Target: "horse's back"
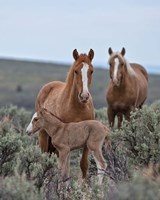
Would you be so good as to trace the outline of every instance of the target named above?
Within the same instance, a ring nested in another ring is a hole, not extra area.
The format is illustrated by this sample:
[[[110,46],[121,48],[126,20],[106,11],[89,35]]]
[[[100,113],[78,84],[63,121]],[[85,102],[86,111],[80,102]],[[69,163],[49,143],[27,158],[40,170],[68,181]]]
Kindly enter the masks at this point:
[[[58,94],[60,94],[61,90],[65,87],[65,83],[64,82],[56,81],[52,81],[54,82],[50,82],[44,85],[40,90],[37,97],[35,105],[35,109],[38,110],[43,107],[47,108],[48,107],[47,104],[49,104],[51,100],[51,103],[55,101],[54,99],[56,99]]]
[[[135,63],[130,63],[130,64],[135,71],[137,73],[143,75],[146,79],[148,82],[148,74],[146,70],[142,65]]]
[[[132,68],[135,70],[136,74],[137,89],[135,89],[139,92],[138,93],[137,99],[135,105],[137,107],[141,107],[146,99],[147,98],[148,90],[148,74],[146,70],[143,66],[139,65],[140,64],[131,63]]]

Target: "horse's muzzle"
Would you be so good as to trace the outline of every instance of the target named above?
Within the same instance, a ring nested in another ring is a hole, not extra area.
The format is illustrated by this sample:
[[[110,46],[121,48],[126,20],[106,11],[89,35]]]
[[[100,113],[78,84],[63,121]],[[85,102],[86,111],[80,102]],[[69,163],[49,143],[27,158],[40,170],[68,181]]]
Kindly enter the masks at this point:
[[[112,80],[113,86],[115,87],[119,87],[120,85],[120,81],[116,79],[117,80]]]
[[[79,99],[81,103],[87,103],[89,98],[89,93],[80,93],[79,95]]]

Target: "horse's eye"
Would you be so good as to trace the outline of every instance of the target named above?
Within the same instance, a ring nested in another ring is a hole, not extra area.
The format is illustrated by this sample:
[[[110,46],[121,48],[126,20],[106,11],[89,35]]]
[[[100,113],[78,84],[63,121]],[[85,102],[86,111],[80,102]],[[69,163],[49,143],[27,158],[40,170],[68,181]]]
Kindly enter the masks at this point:
[[[75,74],[78,74],[77,70],[76,72],[75,70]]]
[[[125,65],[123,64],[125,63],[121,63],[121,66]]]
[[[91,71],[91,74],[93,74],[93,71]]]

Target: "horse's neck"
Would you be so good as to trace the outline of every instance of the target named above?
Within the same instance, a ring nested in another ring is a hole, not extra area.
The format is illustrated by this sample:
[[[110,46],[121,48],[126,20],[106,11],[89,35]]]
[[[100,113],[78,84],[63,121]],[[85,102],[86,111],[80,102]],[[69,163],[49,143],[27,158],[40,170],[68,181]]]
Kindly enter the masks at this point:
[[[134,76],[134,79],[137,75],[134,69],[130,63],[126,60],[125,61],[125,73],[127,78],[132,79]]]
[[[74,70],[72,69],[69,73],[69,75],[67,76],[71,76],[67,78],[66,83],[66,85],[63,92],[63,99],[64,103],[67,103],[72,105],[72,107],[76,106],[81,107],[81,103],[79,102],[78,95],[78,91],[74,82]]]
[[[123,89],[130,87],[130,85],[133,81],[134,79],[136,74],[135,74],[134,70],[130,69],[129,70],[127,65],[130,65],[127,61],[124,67],[123,78],[120,85],[119,89],[125,90]]]

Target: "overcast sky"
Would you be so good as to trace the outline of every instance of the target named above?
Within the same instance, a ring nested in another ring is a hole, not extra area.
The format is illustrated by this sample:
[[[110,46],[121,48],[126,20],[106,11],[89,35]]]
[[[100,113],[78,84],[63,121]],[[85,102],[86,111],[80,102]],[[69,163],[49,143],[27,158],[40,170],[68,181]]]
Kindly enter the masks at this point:
[[[24,58],[38,60],[73,63],[72,51],[76,48],[81,53],[87,53],[91,47],[95,52],[94,64],[100,64],[107,65],[108,55],[108,47],[112,47],[113,50],[120,51],[122,47],[126,47],[126,57],[128,61],[140,63],[144,65],[156,65],[160,67],[160,0],[87,0],[55,0],[0,0],[0,57],[7,57]]]

